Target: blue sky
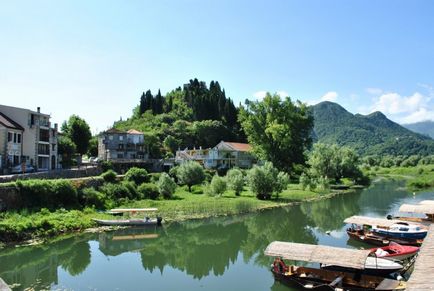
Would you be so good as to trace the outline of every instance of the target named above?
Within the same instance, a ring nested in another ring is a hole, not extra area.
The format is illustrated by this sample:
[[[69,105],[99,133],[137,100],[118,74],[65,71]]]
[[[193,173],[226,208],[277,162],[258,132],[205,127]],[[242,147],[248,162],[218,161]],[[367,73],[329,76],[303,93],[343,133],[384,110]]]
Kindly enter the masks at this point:
[[[120,117],[127,118],[138,101],[142,91],[150,89],[155,93],[160,87],[163,94],[195,78],[206,81],[217,80],[237,103],[249,99],[261,98],[264,91],[277,92],[311,104],[324,100],[337,101],[351,112],[366,114],[379,109],[396,122],[412,122],[434,118],[434,1],[427,0],[405,1],[394,0],[372,1],[250,1],[238,0],[203,1],[197,0],[159,1],[78,1],[6,1],[0,0],[0,104],[31,108],[41,107],[43,112],[52,114],[53,121],[60,123],[74,113],[86,118],[94,132],[104,130]]]

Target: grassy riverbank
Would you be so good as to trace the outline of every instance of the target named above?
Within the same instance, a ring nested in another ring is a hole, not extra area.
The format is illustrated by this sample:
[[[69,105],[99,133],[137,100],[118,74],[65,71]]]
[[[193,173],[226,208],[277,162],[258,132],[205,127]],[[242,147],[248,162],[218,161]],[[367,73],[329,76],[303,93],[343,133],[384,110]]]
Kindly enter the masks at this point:
[[[392,167],[388,168],[378,167],[373,167],[366,173],[371,176],[376,175],[401,178],[406,179],[406,184],[407,188],[411,191],[419,191],[425,189],[434,188],[434,165],[419,165],[414,167]]]
[[[222,196],[212,197],[204,194],[203,186],[194,186],[191,194],[186,187],[178,187],[172,199],[166,200],[160,199],[156,200],[146,199],[131,201],[121,204],[120,207],[157,207],[161,216],[167,221],[204,218],[209,217],[242,214],[304,201],[326,198],[341,192],[316,192],[301,189],[299,185],[292,184],[277,197],[270,200],[258,200],[254,194],[249,191],[247,186],[238,197],[231,191],[226,191]],[[82,210],[70,210],[60,209],[53,211],[42,209],[41,211],[31,212],[24,210],[17,212],[8,212],[0,214],[0,241],[7,244],[39,239],[47,239],[61,234],[79,231],[97,226],[91,218],[110,218],[111,216],[97,211],[89,207]]]

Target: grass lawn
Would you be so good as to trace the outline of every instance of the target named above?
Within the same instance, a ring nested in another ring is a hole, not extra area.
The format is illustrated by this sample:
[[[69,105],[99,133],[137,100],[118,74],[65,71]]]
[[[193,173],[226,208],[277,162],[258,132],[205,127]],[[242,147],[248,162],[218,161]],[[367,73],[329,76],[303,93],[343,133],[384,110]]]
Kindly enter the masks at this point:
[[[172,200],[148,200],[132,201],[121,206],[124,207],[138,208],[147,207],[157,207],[159,210],[159,214],[163,216],[168,221],[216,216],[240,214],[283,205],[293,202],[297,202],[320,197],[322,194],[312,191],[302,190],[299,185],[289,185],[288,189],[282,192],[277,200],[274,196],[272,200],[258,200],[255,195],[246,188],[241,192],[240,196],[236,196],[234,192],[228,190],[221,196],[214,197],[203,194],[203,186],[194,186],[191,194],[186,187],[178,187]]]

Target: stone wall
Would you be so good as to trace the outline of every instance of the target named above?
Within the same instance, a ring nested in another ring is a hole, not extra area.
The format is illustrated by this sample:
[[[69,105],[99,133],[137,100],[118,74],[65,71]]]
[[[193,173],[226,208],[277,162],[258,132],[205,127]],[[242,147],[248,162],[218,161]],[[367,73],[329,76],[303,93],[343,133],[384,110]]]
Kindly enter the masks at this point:
[[[14,175],[0,176],[0,183],[12,182],[21,179],[56,179],[63,178],[67,179],[84,177],[97,176],[102,173],[101,168],[94,166],[88,167],[83,167],[79,169],[78,168],[74,169],[63,169],[55,170],[44,172],[31,173],[25,174],[18,174]]]

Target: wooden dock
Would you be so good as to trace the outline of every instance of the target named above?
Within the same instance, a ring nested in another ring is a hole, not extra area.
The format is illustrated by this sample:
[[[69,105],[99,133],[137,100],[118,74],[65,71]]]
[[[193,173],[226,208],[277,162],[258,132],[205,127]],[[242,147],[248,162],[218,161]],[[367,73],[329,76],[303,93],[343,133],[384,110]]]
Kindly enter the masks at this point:
[[[434,290],[434,228],[434,224],[431,224],[427,235],[423,243],[415,264],[414,269],[407,283],[406,291],[430,291]]]

